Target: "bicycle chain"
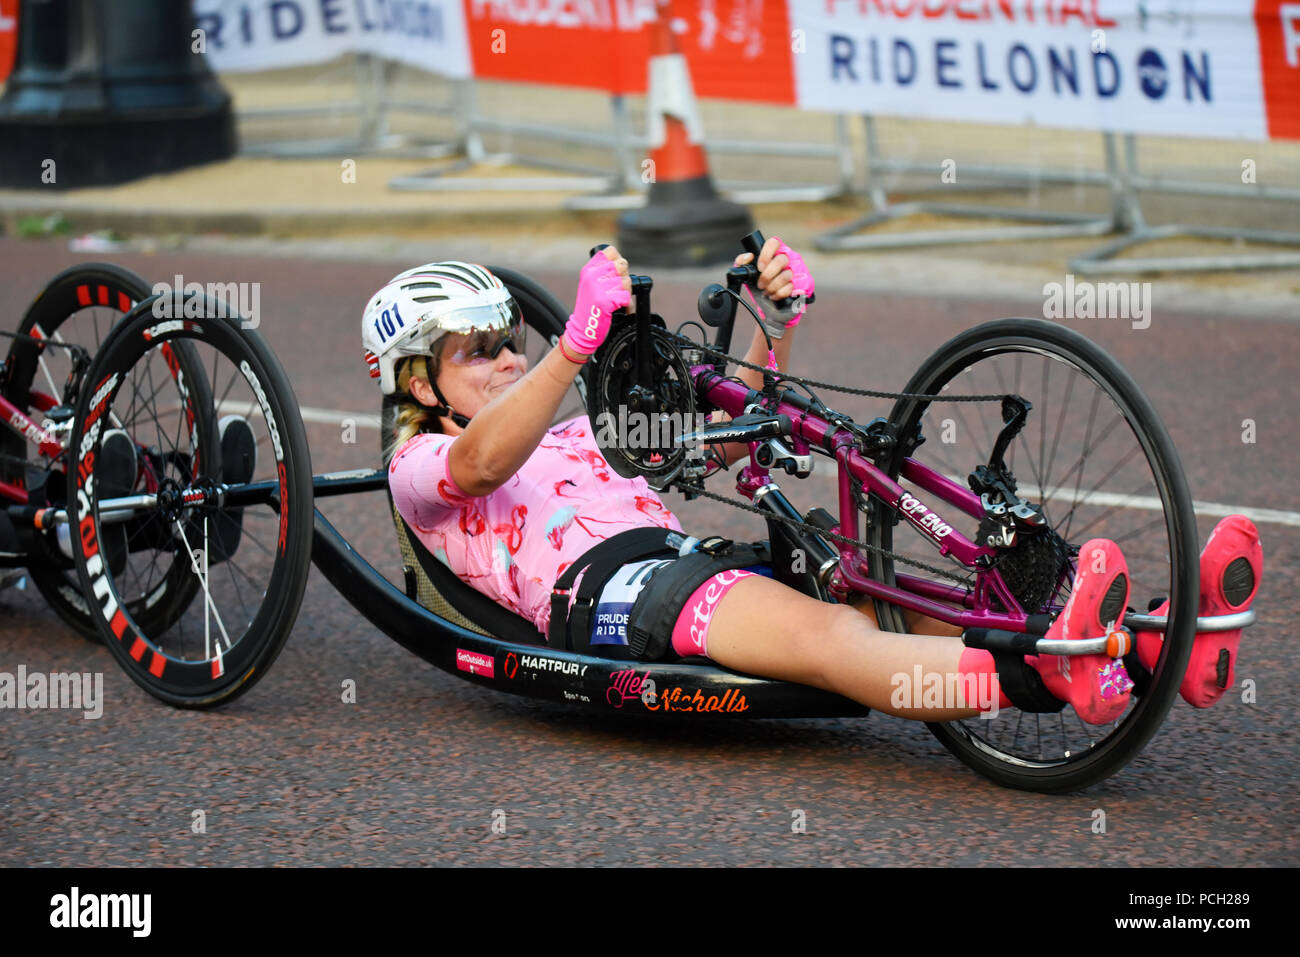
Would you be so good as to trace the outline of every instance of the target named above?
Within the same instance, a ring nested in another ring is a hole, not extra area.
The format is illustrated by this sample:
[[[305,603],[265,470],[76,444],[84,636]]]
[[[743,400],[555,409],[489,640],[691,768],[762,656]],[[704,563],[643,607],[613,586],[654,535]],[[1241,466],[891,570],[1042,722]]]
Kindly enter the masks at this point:
[[[925,399],[934,402],[965,402],[1002,401],[1007,397],[1006,393],[989,395],[955,396],[934,395],[923,393],[890,392],[849,387],[791,375],[786,373],[776,372],[781,381],[796,383],[842,393],[878,398]],[[717,349],[691,340],[677,333],[669,333],[674,339],[690,348],[699,350],[710,355],[719,357],[745,368],[764,373],[774,372],[775,370],[739,359]]]
[[[805,522],[778,515],[753,505],[705,490],[702,485],[691,485],[677,480],[671,483],[684,491],[721,502],[795,528],[799,528],[841,543],[858,547],[898,562],[921,569],[962,585],[969,585],[969,580],[944,569],[906,557],[867,542],[842,535]],[[879,398],[909,399],[914,398],[932,401],[975,402],[990,401],[1004,401],[1006,394],[965,396],[937,396],[921,393],[894,393],[875,390],[857,389],[780,373],[780,381],[797,383],[837,392]],[[765,374],[776,371],[735,357],[715,348],[693,341],[677,333],[668,334],[682,345]]]

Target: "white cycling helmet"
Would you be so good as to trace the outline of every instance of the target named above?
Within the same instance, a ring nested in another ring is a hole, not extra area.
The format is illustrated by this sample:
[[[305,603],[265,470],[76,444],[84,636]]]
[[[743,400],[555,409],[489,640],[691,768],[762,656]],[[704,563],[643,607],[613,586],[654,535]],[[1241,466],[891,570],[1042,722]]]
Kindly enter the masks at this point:
[[[446,333],[467,333],[473,330],[495,330],[517,333],[522,326],[522,315],[512,296],[498,278],[482,266],[456,261],[425,264],[406,271],[393,278],[371,298],[363,313],[362,332],[365,359],[371,378],[379,378],[382,392],[387,395],[396,392],[395,365],[402,357],[428,355],[434,342]]]

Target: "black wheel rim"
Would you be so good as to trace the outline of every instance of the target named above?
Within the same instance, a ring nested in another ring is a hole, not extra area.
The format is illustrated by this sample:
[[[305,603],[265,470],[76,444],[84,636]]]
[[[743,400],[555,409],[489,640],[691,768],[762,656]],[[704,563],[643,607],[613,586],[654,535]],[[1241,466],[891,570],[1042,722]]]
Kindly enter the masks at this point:
[[[1136,422],[1146,415],[1113,385],[1103,388],[1096,381],[1112,374],[1086,357],[1014,335],[973,346],[951,356],[943,372],[909,384],[908,391],[966,394],[1019,393],[1035,404],[1030,419],[1005,456],[1025,498],[1043,506],[1048,517],[1074,546],[1093,536],[1115,539],[1130,564],[1130,605],[1144,612],[1150,595],[1172,596],[1186,609],[1187,591],[1178,587],[1178,571],[1192,556],[1176,554],[1184,525],[1179,518],[1178,481],[1161,466],[1158,439],[1145,433],[1151,423]],[[1012,709],[991,720],[977,718],[931,726],[945,745],[977,752],[1005,768],[1020,786],[1035,779],[1082,780],[1086,767],[1100,765],[1109,751],[1139,745],[1154,732],[1167,709],[1173,689],[1167,680],[1159,694],[1134,695],[1122,715],[1106,725],[1086,725],[1068,704],[1059,714],[1031,714]],[[985,462],[1002,422],[997,404],[911,403],[907,420],[919,418],[926,441],[912,456],[962,482],[972,466]],[[893,530],[886,521],[877,531],[879,542],[904,554],[934,561],[935,552]],[[1176,657],[1186,658],[1186,644],[1171,641],[1155,667],[1158,674]],[[1058,609],[1068,597],[1075,562],[1050,604]],[[976,522],[961,531],[973,538]],[[1059,773],[1072,770],[1082,772],[1068,777]],[[901,460],[891,461],[891,475]]]

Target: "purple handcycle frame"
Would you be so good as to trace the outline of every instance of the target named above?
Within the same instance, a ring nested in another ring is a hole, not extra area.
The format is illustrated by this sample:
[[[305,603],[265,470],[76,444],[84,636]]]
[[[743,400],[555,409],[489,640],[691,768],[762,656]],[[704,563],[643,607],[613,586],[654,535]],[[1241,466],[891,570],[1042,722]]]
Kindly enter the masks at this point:
[[[859,547],[835,541],[840,563],[832,572],[828,590],[840,601],[856,591],[962,628],[985,628],[1044,635],[1049,615],[1025,613],[996,569],[978,567],[977,559],[996,557],[997,549],[979,545],[961,533],[938,511],[891,479],[858,449],[853,431],[783,398],[763,406],[764,414],[787,416],[792,426],[787,436],[794,443],[796,455],[815,449],[834,458],[837,464],[839,523],[834,530],[846,538],[859,538],[858,507],[850,479],[860,481],[864,493],[873,493],[894,508],[943,556],[950,556],[977,574],[975,588],[969,589],[913,575],[895,574],[896,586],[870,578],[865,554]],[[712,364],[693,365],[689,373],[700,399],[735,418],[763,400],[763,394],[719,373]],[[978,522],[984,515],[978,495],[908,456],[899,471],[902,477]],[[767,469],[757,464],[756,451],[761,442],[749,442],[750,461],[737,478],[737,490],[750,499],[769,481]],[[1072,561],[1062,572],[1062,578],[1075,574]],[[1013,611],[994,610],[993,597],[1004,607]],[[705,477],[719,469],[712,464]]]

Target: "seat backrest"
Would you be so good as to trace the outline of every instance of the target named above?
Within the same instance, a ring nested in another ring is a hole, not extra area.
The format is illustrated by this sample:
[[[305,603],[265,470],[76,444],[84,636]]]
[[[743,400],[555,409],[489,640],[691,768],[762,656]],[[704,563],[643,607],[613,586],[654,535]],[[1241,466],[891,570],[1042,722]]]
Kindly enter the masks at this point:
[[[459,579],[454,572],[431,554],[406,523],[397,509],[390,492],[389,502],[402,560],[408,596],[436,615],[479,634],[525,644],[545,644],[545,639],[531,621],[510,611]],[[396,406],[390,397],[385,397],[381,414],[381,429],[391,429]]]
[[[407,586],[408,596],[433,613],[460,626],[484,635],[489,635],[488,631],[471,621],[452,606],[433,583],[424,570],[415,550],[424,546],[417,541],[413,543],[405,523],[389,494],[389,501],[403,563],[403,570]]]

